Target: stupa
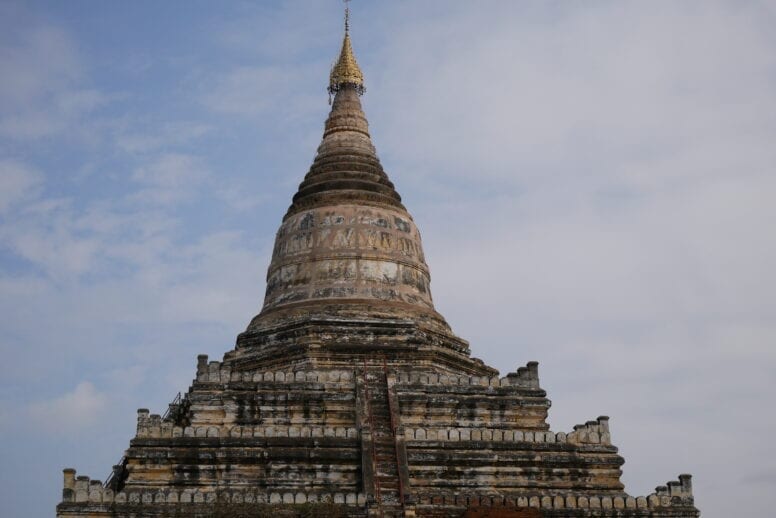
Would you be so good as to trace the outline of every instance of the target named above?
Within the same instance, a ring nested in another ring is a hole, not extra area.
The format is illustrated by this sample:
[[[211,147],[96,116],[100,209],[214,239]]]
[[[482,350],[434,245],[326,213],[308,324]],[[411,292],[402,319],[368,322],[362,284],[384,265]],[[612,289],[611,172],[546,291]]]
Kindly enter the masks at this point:
[[[173,401],[163,416],[138,409],[136,434],[108,481],[91,480],[65,468],[63,496],[57,508],[58,517],[279,516],[696,517],[690,475],[682,475],[646,496],[629,496],[620,480],[622,460],[611,440],[608,416],[588,421],[567,432],[551,432],[546,418],[550,403],[539,381],[538,364],[533,361],[503,376],[471,355],[468,342],[456,336],[434,306],[420,233],[376,155],[359,97],[365,92],[363,76],[352,50],[346,11],[345,33],[339,57],[331,71],[329,91],[334,98],[318,151],[277,232],[262,309],[219,362],[198,356],[195,377],[187,393]]]

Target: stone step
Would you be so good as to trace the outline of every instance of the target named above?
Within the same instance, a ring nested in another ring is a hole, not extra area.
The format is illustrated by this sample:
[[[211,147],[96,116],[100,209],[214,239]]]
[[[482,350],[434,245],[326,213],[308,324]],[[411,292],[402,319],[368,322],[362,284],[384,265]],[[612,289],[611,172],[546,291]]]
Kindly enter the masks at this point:
[[[375,447],[374,452],[376,456],[387,459],[395,459],[395,449],[392,444],[390,447]]]
[[[369,516],[374,516],[382,518],[404,518],[405,516],[404,512],[400,506],[382,506],[379,510],[376,508],[370,512]],[[441,516],[448,516],[446,515],[438,515]]]
[[[373,516],[392,517],[403,517],[404,513],[400,502],[399,485],[399,470],[397,465],[396,448],[396,440],[391,421],[391,411],[385,377],[382,372],[369,371],[367,375],[368,395],[367,402],[369,414],[364,424],[371,433],[374,450],[374,476],[375,486],[380,488],[379,511]],[[372,508],[370,515],[377,510]]]
[[[375,455],[383,455],[389,457],[393,459],[396,455],[396,449],[392,443],[381,446],[375,443]]]

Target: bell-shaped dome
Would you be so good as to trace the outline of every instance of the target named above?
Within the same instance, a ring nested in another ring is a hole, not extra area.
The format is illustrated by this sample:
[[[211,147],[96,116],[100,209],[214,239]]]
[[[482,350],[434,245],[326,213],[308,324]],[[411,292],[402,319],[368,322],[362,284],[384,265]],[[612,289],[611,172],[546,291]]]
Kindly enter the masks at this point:
[[[311,167],[298,189],[277,234],[271,262],[268,270],[266,293],[262,311],[250,326],[255,327],[289,317],[289,313],[307,315],[380,317],[384,316],[429,319],[448,327],[434,309],[430,288],[430,273],[424,257],[420,233],[383,169],[372,144],[356,86],[344,84],[337,90],[325,128],[323,138]]]
[[[332,72],[329,89],[334,95],[331,111],[326,121],[322,141],[309,171],[300,185],[277,233],[271,263],[268,270],[265,298],[261,313],[253,319],[247,331],[253,332],[292,318],[375,318],[408,319],[429,324],[438,329],[450,330],[443,318],[435,311],[430,290],[430,273],[424,257],[420,233],[380,163],[370,137],[367,121],[359,98],[363,91],[363,79],[355,61],[347,32],[340,57]]]

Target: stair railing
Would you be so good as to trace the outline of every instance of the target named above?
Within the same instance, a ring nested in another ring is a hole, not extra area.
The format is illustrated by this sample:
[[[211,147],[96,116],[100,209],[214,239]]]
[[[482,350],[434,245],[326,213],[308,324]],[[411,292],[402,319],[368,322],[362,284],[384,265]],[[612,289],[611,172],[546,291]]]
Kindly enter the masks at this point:
[[[182,401],[182,397],[181,392],[178,392],[173,401],[169,404],[167,409],[162,417],[163,420],[165,420],[169,417],[171,413],[179,407]]]
[[[103,488],[112,488],[112,484],[115,478],[118,477],[120,478],[116,482],[116,489],[118,489],[118,485],[121,484],[121,478],[123,475],[126,468],[127,460],[126,456],[122,456],[119,460],[117,464],[115,464],[110,474],[106,478],[103,484]]]

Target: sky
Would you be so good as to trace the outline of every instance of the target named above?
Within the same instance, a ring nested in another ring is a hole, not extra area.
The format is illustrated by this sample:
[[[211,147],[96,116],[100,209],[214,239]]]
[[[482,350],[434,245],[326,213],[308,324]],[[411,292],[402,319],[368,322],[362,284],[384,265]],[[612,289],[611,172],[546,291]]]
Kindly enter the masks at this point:
[[[684,472],[692,473],[697,504],[706,518],[769,516],[776,479],[776,278],[776,30],[775,1],[605,1],[352,1],[352,5],[352,43],[366,78],[364,106],[380,159],[423,233],[436,307],[476,355],[505,374],[533,359],[540,362],[541,384],[553,402],[549,417],[552,431],[565,431],[599,415],[611,415],[612,438],[626,460],[622,479],[631,495],[644,495]],[[267,2],[1,1],[0,9],[0,245],[0,516],[9,517],[52,516],[61,493],[63,467],[104,480],[134,434],[137,407],[159,412],[194,378],[197,353],[220,359],[261,306],[273,236],[299,182],[310,167],[329,107],[325,87],[342,38],[342,4],[335,0]]]

